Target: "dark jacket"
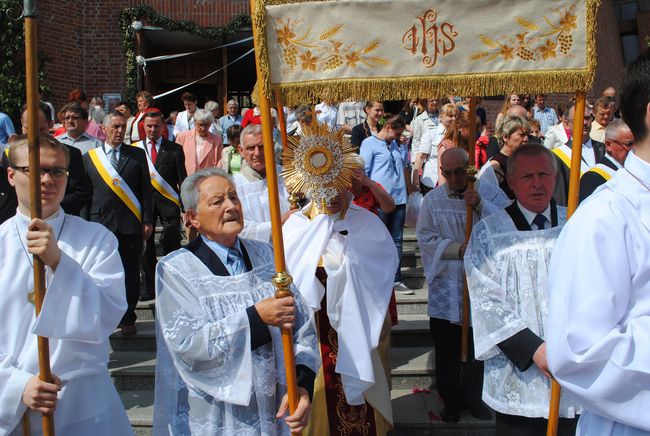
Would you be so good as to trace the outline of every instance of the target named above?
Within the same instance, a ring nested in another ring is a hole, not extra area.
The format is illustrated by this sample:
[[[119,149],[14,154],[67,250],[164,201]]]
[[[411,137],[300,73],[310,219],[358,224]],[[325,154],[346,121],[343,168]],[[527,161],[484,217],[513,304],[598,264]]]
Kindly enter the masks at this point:
[[[89,220],[102,224],[113,233],[125,235],[142,234],[142,223],[152,224],[152,210],[153,206],[152,189],[145,152],[139,148],[121,144],[117,172],[121,176],[138,199],[141,205],[142,219],[141,223],[125,204],[111,189],[104,181],[90,158],[89,154],[84,155],[84,162],[92,187],[92,195],[89,213]],[[98,149],[98,153],[103,153],[102,149]]]

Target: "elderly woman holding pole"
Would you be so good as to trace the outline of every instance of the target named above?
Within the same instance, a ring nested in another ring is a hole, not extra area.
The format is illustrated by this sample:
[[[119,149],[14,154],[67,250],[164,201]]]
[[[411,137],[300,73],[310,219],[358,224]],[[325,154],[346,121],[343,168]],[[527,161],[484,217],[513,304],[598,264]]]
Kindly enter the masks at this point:
[[[277,435],[301,431],[308,419],[315,374],[320,366],[315,329],[311,313],[302,303],[299,295],[276,299],[272,278],[275,273],[272,248],[266,243],[243,239],[238,236],[243,227],[243,213],[233,181],[221,168],[202,169],[184,180],[181,191],[188,219],[200,235],[186,247],[170,254],[157,263],[156,306],[158,356],[154,429],[154,434],[249,435],[269,434]],[[299,398],[297,409],[292,415],[282,419],[288,408],[280,327],[292,330]]]

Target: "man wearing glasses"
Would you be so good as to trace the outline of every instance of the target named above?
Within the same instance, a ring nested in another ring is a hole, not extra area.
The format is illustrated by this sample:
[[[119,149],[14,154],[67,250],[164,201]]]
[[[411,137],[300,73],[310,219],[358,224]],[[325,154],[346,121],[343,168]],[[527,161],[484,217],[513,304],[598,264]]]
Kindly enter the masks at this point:
[[[60,142],[75,147],[81,151],[82,155],[87,153],[91,149],[101,146],[101,141],[85,132],[88,122],[88,111],[82,107],[77,103],[71,103],[64,107],[63,123],[67,131],[55,138]]]
[[[611,179],[617,170],[623,168],[624,162],[635,143],[634,137],[631,131],[625,122],[620,119],[615,119],[608,124],[605,133],[605,141],[606,153],[598,162],[598,163],[583,175],[580,180],[580,186],[579,201],[581,202],[594,192],[599,186]]]
[[[15,188],[18,204],[16,215],[0,226],[0,276],[6,278],[0,298],[0,327],[4,333],[0,336],[0,408],[0,434],[22,434],[22,419],[25,414],[32,432],[41,434],[41,413],[54,413],[55,433],[73,435],[90,434],[94,435],[133,434],[122,404],[108,374],[109,337],[127,306],[124,289],[124,274],[119,258],[116,238],[102,226],[65,213],[61,207],[68,179],[69,150],[53,138],[40,137],[40,182],[42,219],[30,219],[30,188],[27,137],[22,135],[11,141],[9,152],[8,182]],[[33,256],[38,256],[45,265],[46,294],[40,315],[36,316],[33,301]],[[41,381],[38,375],[37,335],[49,338],[53,383]]]
[[[416,232],[428,287],[428,311],[431,333],[435,349],[437,387],[444,405],[440,415],[444,422],[459,422],[462,408],[468,409],[477,419],[491,419],[492,414],[481,399],[483,383],[483,362],[474,360],[470,329],[469,360],[461,363],[461,331],[464,272],[462,262],[467,244],[465,242],[465,229],[467,205],[474,209],[473,223],[509,205],[511,201],[495,184],[476,182],[475,190],[468,190],[467,170],[469,155],[463,148],[450,148],[442,155],[440,165],[445,182],[425,195],[417,223]]]

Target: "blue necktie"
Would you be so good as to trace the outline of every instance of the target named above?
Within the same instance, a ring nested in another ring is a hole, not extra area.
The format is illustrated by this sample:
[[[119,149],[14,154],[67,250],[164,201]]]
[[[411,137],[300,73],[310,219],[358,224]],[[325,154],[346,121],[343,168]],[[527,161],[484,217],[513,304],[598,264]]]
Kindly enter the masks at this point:
[[[537,225],[538,230],[543,230],[548,220],[545,216],[541,214],[537,214],[531,223]]]
[[[241,274],[245,272],[245,266],[241,254],[236,248],[232,247],[228,249],[227,263],[230,268],[231,275],[237,275]]]

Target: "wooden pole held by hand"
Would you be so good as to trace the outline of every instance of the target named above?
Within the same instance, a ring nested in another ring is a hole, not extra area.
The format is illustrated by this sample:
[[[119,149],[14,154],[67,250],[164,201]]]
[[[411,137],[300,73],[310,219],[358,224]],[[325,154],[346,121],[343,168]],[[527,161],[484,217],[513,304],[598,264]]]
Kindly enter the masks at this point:
[[[282,225],[279,200],[279,192],[275,159],[274,144],[272,131],[273,127],[270,108],[271,107],[264,81],[258,79],[258,105],[261,115],[266,174],[268,190],[276,273],[272,280],[276,288],[276,298],[281,298],[292,295],[289,287],[292,282],[292,278],[286,271],[282,233]],[[294,413],[297,408],[299,400],[298,394],[292,331],[282,329],[282,339],[290,415]],[[252,20],[252,31],[254,39],[257,77],[261,78],[260,66],[259,31],[254,20]],[[256,4],[255,0],[250,0],[251,14],[255,16]]]
[[[29,185],[31,218],[42,218],[41,196],[39,118],[38,66],[37,57],[37,30],[36,7],[34,0],[25,0],[23,5],[25,36],[25,51],[26,73],[28,145],[29,151]],[[36,316],[40,313],[45,295],[45,276],[44,265],[40,258],[33,256],[34,291]],[[45,382],[52,383],[50,364],[49,342],[47,337],[37,337],[38,350],[39,378]],[[55,436],[53,414],[43,414],[42,423],[44,436]]]
[[[467,191],[474,190],[475,175],[477,171],[473,164],[475,162],[476,122],[476,97],[471,97],[469,101],[469,129],[467,145],[467,150],[469,157],[469,165],[467,171],[468,182]],[[470,309],[468,283],[466,273],[464,279],[461,334],[461,361],[466,362],[468,358],[469,348],[469,327]],[[473,224],[473,206],[467,206],[466,211],[465,244],[469,242],[471,235]]]
[[[586,106],[586,92],[577,92],[574,113],[574,119],[572,141],[572,146],[571,165],[569,179],[569,189],[567,203],[567,221],[577,208],[579,198],[580,176],[582,152],[585,106]],[[547,436],[556,436],[558,428],[561,388],[558,382],[553,379],[551,382],[551,398],[549,408],[549,416],[547,428]]]

